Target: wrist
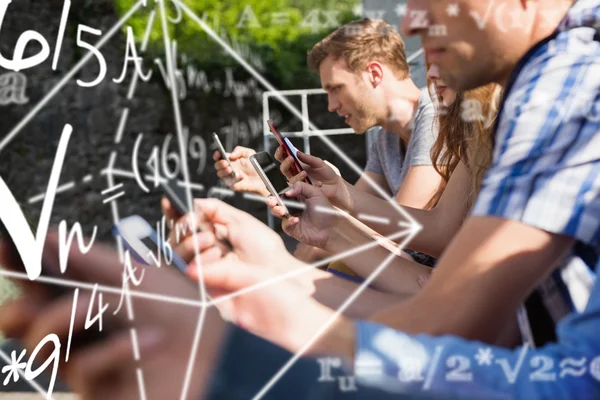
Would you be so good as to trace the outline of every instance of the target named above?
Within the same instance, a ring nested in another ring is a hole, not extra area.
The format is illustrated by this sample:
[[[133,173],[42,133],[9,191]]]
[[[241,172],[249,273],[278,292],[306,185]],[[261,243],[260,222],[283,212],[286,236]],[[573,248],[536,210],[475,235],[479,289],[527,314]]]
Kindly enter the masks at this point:
[[[343,180],[345,192],[347,197],[346,211],[351,215],[355,216],[356,214],[356,204],[355,199],[356,197],[355,192],[356,190],[354,186],[347,182],[348,181]]]
[[[335,221],[329,229],[329,234],[327,240],[321,248],[328,253],[336,254],[344,250],[348,247],[348,241],[342,233],[349,228],[349,227],[345,219],[338,215],[335,215]]]
[[[316,289],[314,283],[312,279],[312,275],[307,271],[291,276],[292,280],[296,282],[301,288],[301,289],[308,297],[312,297],[312,296]],[[286,265],[285,266],[282,272],[285,273],[290,273],[293,271],[307,270],[308,264],[298,259],[291,254],[287,253],[283,260],[282,265]]]
[[[352,365],[355,356],[356,338],[356,333],[354,321],[340,314],[332,325],[314,345],[309,351],[310,355],[317,356],[325,354],[335,356],[342,358],[347,365]]]

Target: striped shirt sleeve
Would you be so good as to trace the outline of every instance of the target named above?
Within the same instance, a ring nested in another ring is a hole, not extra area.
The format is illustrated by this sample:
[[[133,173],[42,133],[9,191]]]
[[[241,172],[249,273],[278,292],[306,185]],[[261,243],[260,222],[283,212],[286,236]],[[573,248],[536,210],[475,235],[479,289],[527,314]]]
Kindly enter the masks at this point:
[[[594,40],[595,29],[581,27],[562,32],[537,50],[523,68],[508,95],[500,115],[496,134],[493,162],[484,179],[480,193],[471,215],[495,216],[518,221],[554,233],[568,235],[589,244],[597,243],[600,232],[600,72],[600,42]]]

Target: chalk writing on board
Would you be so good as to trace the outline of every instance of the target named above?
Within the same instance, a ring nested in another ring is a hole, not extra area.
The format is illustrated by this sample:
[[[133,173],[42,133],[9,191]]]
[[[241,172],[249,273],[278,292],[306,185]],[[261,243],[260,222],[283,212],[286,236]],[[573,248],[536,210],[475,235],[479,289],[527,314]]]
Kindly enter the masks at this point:
[[[8,72],[0,75],[0,106],[3,106],[11,104],[16,104],[21,105],[26,104],[30,101],[26,96],[27,78],[23,73],[17,72]]]

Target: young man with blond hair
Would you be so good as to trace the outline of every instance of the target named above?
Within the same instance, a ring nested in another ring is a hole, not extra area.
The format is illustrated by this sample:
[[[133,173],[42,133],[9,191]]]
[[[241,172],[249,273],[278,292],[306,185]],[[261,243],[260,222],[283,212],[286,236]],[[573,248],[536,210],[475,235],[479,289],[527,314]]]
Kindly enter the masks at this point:
[[[328,111],[337,113],[358,134],[362,134],[373,128],[374,137],[367,151],[367,163],[364,172],[354,186],[359,190],[382,197],[375,185],[394,198],[398,204],[415,208],[424,208],[435,193],[442,179],[432,166],[430,153],[437,136],[437,130],[434,125],[435,111],[427,90],[419,89],[412,80],[406,57],[404,41],[396,29],[383,20],[362,19],[342,26],[316,44],[308,54],[308,67],[320,75],[321,84],[328,97]],[[232,153],[233,166],[238,176],[235,182],[228,177],[234,170],[215,153],[217,176],[227,179],[234,190],[252,191],[267,196],[268,192],[246,159],[255,152],[249,149],[237,148]],[[308,263],[323,255],[319,250],[300,244],[295,254]],[[417,252],[409,252],[418,262],[432,265],[433,259]],[[279,148],[275,155],[284,168],[293,162],[292,158],[287,159]]]
[[[412,80],[406,58],[404,42],[398,32],[389,24],[382,20],[363,19],[341,27],[315,45],[308,55],[308,64],[311,69],[319,73],[322,86],[328,97],[328,110],[345,118],[345,122],[359,135],[376,126],[378,131],[373,144],[368,150],[366,171],[355,186],[364,191],[379,195],[368,183],[366,175],[396,199],[398,203],[419,208],[424,207],[440,183],[440,178],[431,165],[430,149],[437,135],[433,129],[434,109],[427,91],[419,89]],[[259,179],[252,179],[255,171],[240,162],[239,167],[243,170],[237,182],[230,184],[232,188],[268,195]],[[219,177],[223,178],[233,173],[225,161],[218,161],[214,164]],[[234,168],[239,160],[249,157],[252,152],[239,147],[232,152]]]

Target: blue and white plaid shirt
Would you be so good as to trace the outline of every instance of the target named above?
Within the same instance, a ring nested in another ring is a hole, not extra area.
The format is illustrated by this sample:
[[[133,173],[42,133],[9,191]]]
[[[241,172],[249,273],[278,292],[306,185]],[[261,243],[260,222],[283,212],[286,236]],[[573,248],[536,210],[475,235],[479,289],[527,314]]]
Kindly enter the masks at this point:
[[[572,250],[552,278],[546,281],[539,289],[545,303],[555,320],[560,320],[557,332],[559,341],[538,350],[509,350],[448,336],[409,335],[372,323],[358,322],[355,373],[360,383],[385,386],[392,391],[408,393],[422,391],[454,398],[506,399],[511,398],[536,399],[600,399],[600,288],[592,271],[598,264],[600,246],[600,0],[579,0],[573,6],[554,34],[531,49],[518,65],[505,89],[505,99],[500,110],[496,132],[493,164],[486,175],[471,215],[494,216],[517,221],[553,233],[569,236],[577,240]],[[496,357],[488,362],[475,357],[488,349]]]
[[[494,216],[514,220],[549,232],[574,237],[577,241],[572,252],[553,275],[538,289],[551,316],[557,322],[570,311],[581,310],[586,303],[595,277],[591,270],[598,257],[600,246],[600,75],[598,31],[600,18],[600,7],[597,0],[583,0],[576,3],[561,23],[556,33],[530,50],[517,67],[506,90],[505,101],[500,110],[495,140],[494,159],[471,215]],[[524,336],[531,341],[524,326],[520,324]]]

